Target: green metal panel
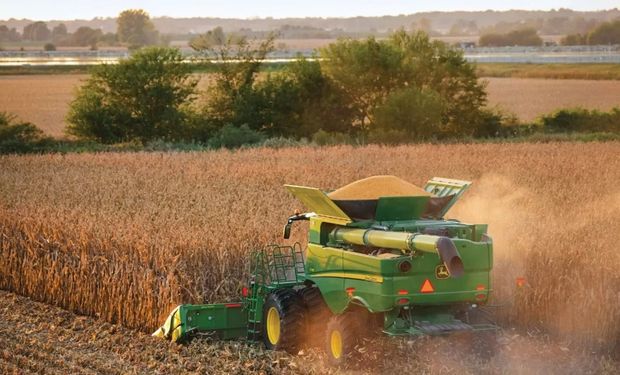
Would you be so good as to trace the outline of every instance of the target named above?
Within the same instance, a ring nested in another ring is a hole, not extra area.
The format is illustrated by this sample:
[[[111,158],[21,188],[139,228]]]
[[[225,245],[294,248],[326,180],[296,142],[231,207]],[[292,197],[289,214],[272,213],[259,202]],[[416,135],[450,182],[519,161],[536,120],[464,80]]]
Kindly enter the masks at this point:
[[[232,339],[247,336],[247,314],[242,303],[237,303],[216,304],[196,305],[180,305],[174,309],[162,327],[152,335],[169,339],[176,342],[181,341],[194,331],[213,332],[217,334],[224,339]]]
[[[285,187],[307,207],[311,211],[321,216],[330,221],[345,225],[352,221],[324,192],[316,188],[291,185],[285,185]]]
[[[379,198],[375,216],[375,220],[379,221],[392,220],[411,220],[419,218],[425,210],[430,197],[424,196],[413,196],[409,197],[385,197]]]
[[[472,182],[467,181],[434,177],[426,183],[424,190],[438,197],[443,197],[454,194],[454,196],[450,202],[444,207],[439,216],[443,217],[456,202],[464,192],[468,189]]]

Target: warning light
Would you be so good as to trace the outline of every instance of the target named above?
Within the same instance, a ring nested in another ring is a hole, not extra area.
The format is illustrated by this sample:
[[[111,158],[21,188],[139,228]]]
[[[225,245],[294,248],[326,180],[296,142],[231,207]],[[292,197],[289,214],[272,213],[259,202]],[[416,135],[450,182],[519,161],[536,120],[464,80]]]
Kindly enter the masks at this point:
[[[348,296],[351,297],[352,297],[353,293],[355,292],[355,288],[351,287],[345,289]]]
[[[398,300],[397,299],[397,304],[400,305],[405,305],[409,303],[409,299],[407,298],[402,298]]]
[[[422,293],[432,293],[434,292],[434,288],[432,284],[429,279],[426,279],[422,285],[420,291]]]
[[[517,277],[516,280],[516,286],[520,288],[525,286],[526,282],[526,279],[523,277]]]
[[[482,294],[482,293],[480,294],[476,294],[475,298],[477,301],[481,301],[485,299],[486,298],[486,294]]]
[[[244,297],[248,297],[249,293],[249,289],[248,288],[244,286],[243,288],[242,286],[242,296]]]
[[[484,285],[480,284],[479,283],[476,287],[476,290],[479,291],[485,290],[487,288]]]
[[[407,295],[409,292],[406,290],[399,290],[398,293],[398,295]]]

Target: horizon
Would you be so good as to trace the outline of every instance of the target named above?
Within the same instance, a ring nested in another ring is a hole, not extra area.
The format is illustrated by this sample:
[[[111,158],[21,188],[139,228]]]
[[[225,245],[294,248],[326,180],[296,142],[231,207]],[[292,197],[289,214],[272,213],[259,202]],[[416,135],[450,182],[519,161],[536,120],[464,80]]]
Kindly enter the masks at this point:
[[[316,0],[312,4],[291,1],[265,0],[259,5],[247,0],[243,0],[222,4],[211,1],[189,0],[180,0],[173,4],[157,1],[134,0],[130,1],[113,0],[106,3],[94,5],[90,2],[61,0],[54,2],[36,0],[34,1],[12,2],[3,6],[1,21],[16,20],[59,21],[89,20],[115,18],[122,11],[128,9],[144,9],[153,18],[212,18],[250,20],[258,19],[315,18],[345,18],[411,15],[418,13],[440,12],[531,11],[548,11],[571,10],[577,12],[592,12],[618,9],[618,1],[602,0],[592,0],[585,6],[579,1],[540,0],[537,8],[524,8],[520,1],[510,0],[500,5],[487,0],[475,0],[467,5],[451,0],[437,0],[432,5],[420,4],[404,0],[394,0],[388,3],[375,0],[354,1],[345,0],[334,3],[327,0]]]

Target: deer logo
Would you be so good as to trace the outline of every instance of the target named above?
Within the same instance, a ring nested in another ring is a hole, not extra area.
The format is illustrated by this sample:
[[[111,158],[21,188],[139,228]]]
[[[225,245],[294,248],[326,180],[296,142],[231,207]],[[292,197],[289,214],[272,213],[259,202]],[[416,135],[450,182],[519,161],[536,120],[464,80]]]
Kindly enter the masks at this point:
[[[441,264],[437,266],[435,270],[435,275],[437,279],[446,279],[450,277],[450,274],[447,268],[444,264]]]

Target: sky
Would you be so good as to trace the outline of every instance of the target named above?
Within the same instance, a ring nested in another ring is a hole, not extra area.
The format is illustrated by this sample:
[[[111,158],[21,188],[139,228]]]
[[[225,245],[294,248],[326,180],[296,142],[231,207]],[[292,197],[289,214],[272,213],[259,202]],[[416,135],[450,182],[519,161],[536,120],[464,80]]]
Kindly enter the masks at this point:
[[[271,17],[275,18],[298,17],[343,17],[395,15],[429,11],[478,10],[491,10],[528,9],[545,10],[563,8],[578,10],[596,10],[620,7],[619,0],[583,0],[571,1],[539,0],[535,2],[525,2],[521,0],[473,0],[465,1],[443,0],[425,1],[403,0],[219,0],[176,0],[172,1],[154,0],[102,0],[94,1],[72,0],[0,0],[0,19],[23,18],[45,20],[91,19],[97,17],[114,17],[124,9],[139,8],[146,10],[153,17],[165,16],[178,17],[260,18]]]

